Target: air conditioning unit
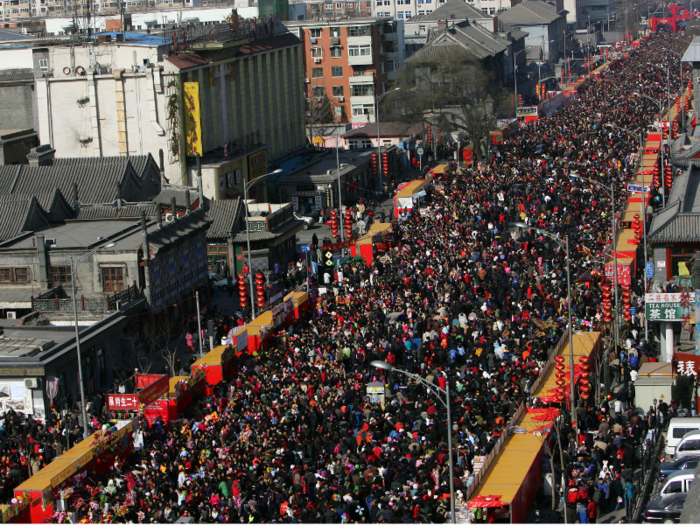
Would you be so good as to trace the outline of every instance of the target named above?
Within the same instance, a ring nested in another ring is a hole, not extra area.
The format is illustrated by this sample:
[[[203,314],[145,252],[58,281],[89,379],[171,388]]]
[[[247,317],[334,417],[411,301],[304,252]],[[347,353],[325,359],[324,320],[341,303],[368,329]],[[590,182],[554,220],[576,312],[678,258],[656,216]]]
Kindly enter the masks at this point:
[[[314,63],[319,64],[317,63],[321,63],[321,58],[314,58]]]
[[[340,45],[340,38],[338,37],[332,37],[331,40],[331,45]]]
[[[33,389],[38,388],[38,380],[39,379],[35,378],[24,379],[24,384],[25,388],[28,388]]]
[[[165,216],[165,221],[168,222],[172,222],[174,221],[174,217],[172,213],[166,213]]]
[[[317,39],[315,38],[311,38],[310,41],[311,44],[315,44],[317,43]]]
[[[305,78],[305,83],[309,84],[311,81],[309,78]]]
[[[21,34],[27,34],[27,28],[21,28]]]
[[[14,311],[8,311],[7,314],[7,319],[17,319],[17,313]]]
[[[344,102],[344,96],[338,96],[337,98],[338,102]]]

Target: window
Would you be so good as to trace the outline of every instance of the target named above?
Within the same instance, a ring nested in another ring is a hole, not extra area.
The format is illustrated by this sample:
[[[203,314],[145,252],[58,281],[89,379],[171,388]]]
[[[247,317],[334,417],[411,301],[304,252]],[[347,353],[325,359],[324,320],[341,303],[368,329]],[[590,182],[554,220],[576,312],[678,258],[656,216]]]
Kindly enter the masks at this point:
[[[15,282],[28,282],[29,280],[29,272],[28,268],[15,268],[14,273],[15,271]]]
[[[39,59],[39,68],[43,71],[47,71],[48,69],[48,59]]]
[[[337,118],[343,118],[345,115],[345,107],[342,105],[337,105],[333,107],[334,113],[334,117]]]
[[[324,4],[324,9],[327,11],[332,11],[333,9],[333,4],[331,3],[328,3]]]
[[[313,28],[311,29],[310,30],[310,37],[313,38],[321,38],[322,28]]]
[[[362,26],[349,26],[347,31],[349,37],[363,36],[371,36],[371,30],[369,26],[366,25]],[[385,5],[389,5],[389,1],[385,1]]]
[[[313,46],[315,47],[311,47],[311,57],[314,58],[322,58],[323,54],[322,53],[323,49],[319,46]]]
[[[342,47],[338,46],[334,46],[332,47],[331,48],[331,58],[341,58],[342,56]]]
[[[354,3],[352,2],[346,2],[346,9],[354,9]]]
[[[323,78],[323,68],[321,67],[313,67],[312,70],[312,77],[315,78]]]
[[[0,271],[0,282],[12,282],[12,273],[13,273],[11,268],[1,268]]]
[[[673,429],[673,438],[679,439],[683,437],[689,432],[698,429],[691,428],[687,428],[677,427]]]
[[[495,15],[496,13],[496,9],[494,8],[489,8],[489,14],[491,15]]]
[[[344,96],[344,87],[342,86],[333,86],[333,96],[336,97],[340,96]]]
[[[403,12],[401,11],[396,12],[398,13],[398,18],[400,19],[404,18]]]
[[[72,281],[71,276],[71,270],[70,266],[65,266],[55,267],[51,266],[49,270],[49,279],[54,285],[70,283]]]
[[[330,29],[331,37],[334,38],[340,38],[341,34],[340,36],[341,30],[340,32],[340,27],[331,27]],[[349,4],[349,7],[352,7],[352,4]]]
[[[689,273],[687,264],[689,259],[694,256],[695,248],[677,248],[675,247],[670,249],[671,263],[671,277],[674,277],[682,275],[688,275]]]
[[[342,77],[343,75],[343,67],[341,66],[332,66],[332,77]]]
[[[395,69],[395,61],[391,60],[390,60],[386,62],[386,71],[389,72],[394,71]]]
[[[371,56],[371,45],[352,45],[348,47],[349,51],[349,56]]]
[[[343,4],[342,2],[338,2],[334,4],[336,5],[335,6],[336,10],[342,10],[343,6]]]
[[[412,16],[412,12],[410,11],[405,11],[405,18],[411,18]]]
[[[102,275],[103,291],[112,293],[125,290],[124,289],[123,267],[105,267],[101,269],[102,271]]]
[[[324,86],[313,86],[313,96],[316,97],[323,97],[326,95],[325,88]]]
[[[698,445],[700,441],[692,439],[689,439],[689,440],[683,443],[679,448],[679,450],[684,451],[693,451],[698,450]]]
[[[682,482],[680,481],[672,481],[666,488],[664,492],[665,494],[680,493],[682,492]]]
[[[351,96],[374,96],[374,86],[371,84],[352,84],[351,87]]]
[[[360,106],[352,106],[352,112],[353,116],[361,116],[365,115],[370,116],[374,116],[374,107],[372,103],[368,105]]]

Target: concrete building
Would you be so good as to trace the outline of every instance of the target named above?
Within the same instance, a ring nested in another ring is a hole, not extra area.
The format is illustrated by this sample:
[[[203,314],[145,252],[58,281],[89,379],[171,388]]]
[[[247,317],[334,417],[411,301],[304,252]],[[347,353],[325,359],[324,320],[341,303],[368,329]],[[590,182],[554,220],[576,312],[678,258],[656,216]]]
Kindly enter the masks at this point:
[[[581,13],[580,26],[599,23],[605,23],[604,28],[609,30],[609,22],[614,24],[617,20],[618,14],[617,2],[614,0],[580,0]]]
[[[328,99],[332,108],[332,118],[334,122],[358,125],[374,121],[376,96],[386,92],[387,81],[393,77],[393,71],[403,65],[404,55],[403,30],[402,20],[396,22],[382,18],[319,20],[289,23],[290,30],[296,33],[304,42],[304,53],[307,111]]]
[[[233,32],[230,23],[186,28],[184,49],[181,39],[174,46],[171,39],[140,33],[126,33],[122,41],[117,41],[118,34],[108,34],[112,41],[81,46],[52,46],[34,49],[39,134],[42,142],[51,143],[60,157],[88,157],[145,155],[162,149],[166,153],[165,176],[172,183],[192,186],[195,176],[195,156],[200,154],[206,196],[213,199],[225,198],[228,183],[242,189],[242,182],[266,172],[269,163],[282,158],[305,146],[302,43],[277,21],[271,19],[254,27],[251,21],[239,20]]]
[[[0,70],[0,96],[4,102],[0,106],[0,129],[38,129],[35,109],[36,101],[34,94],[34,75],[32,69],[20,69],[18,70]],[[0,52],[0,63],[4,54]],[[25,62],[25,66],[31,62]]]
[[[557,62],[563,55],[563,48],[567,25],[566,12],[557,10],[551,3],[536,0],[526,0],[499,15],[499,20],[526,33],[525,43],[528,61],[549,62]]]
[[[33,148],[38,147],[38,137],[36,133],[33,129],[26,129],[22,130],[0,130],[0,165],[29,164],[28,156]]]
[[[311,20],[318,20],[328,18],[345,17],[350,18],[367,17],[372,16],[372,2],[375,0],[345,0],[341,1],[323,0],[307,0],[303,2],[306,6],[306,19]]]

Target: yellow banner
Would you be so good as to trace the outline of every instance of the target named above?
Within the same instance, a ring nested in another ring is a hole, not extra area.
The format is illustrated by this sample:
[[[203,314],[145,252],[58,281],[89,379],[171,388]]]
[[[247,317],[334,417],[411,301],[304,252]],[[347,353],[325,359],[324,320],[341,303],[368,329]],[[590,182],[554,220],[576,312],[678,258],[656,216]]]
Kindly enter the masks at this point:
[[[199,82],[184,82],[185,116],[185,127],[187,156],[196,156],[196,153],[203,154],[201,130],[201,119],[199,89]]]

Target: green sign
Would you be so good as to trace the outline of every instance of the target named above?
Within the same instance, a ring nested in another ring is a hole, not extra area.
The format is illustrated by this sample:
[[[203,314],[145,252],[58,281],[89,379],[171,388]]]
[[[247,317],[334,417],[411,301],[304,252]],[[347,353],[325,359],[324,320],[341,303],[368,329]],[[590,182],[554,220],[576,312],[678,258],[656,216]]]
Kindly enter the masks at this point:
[[[694,312],[695,292],[685,292],[683,293],[653,293],[645,294],[645,312],[648,321],[665,322],[683,322]]]
[[[518,107],[516,111],[516,115],[518,118],[523,117],[538,117],[538,110],[537,106],[530,106],[528,107]]]

